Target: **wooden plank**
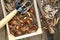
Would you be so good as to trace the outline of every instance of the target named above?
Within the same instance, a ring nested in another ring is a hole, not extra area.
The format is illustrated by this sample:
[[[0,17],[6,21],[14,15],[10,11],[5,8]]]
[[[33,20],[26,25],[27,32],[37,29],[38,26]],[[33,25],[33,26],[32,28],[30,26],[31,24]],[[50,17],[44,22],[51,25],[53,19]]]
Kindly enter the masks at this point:
[[[0,28],[0,40],[7,40],[6,31],[4,26],[1,30]],[[0,2],[0,21],[2,19],[4,15],[3,14],[2,8],[1,5],[1,0]]]
[[[60,40],[60,20],[58,24],[56,27],[56,29],[55,40]]]
[[[5,40],[5,30],[4,29],[6,28],[2,28],[1,30],[0,28],[0,40]],[[3,14],[1,8],[2,10],[1,4],[0,2],[0,21],[3,17]],[[3,37],[3,38],[2,39],[2,37]]]
[[[0,30],[0,40],[5,40],[5,27],[1,29]],[[0,2],[0,21],[3,17],[3,14],[1,8],[2,10],[1,4]]]

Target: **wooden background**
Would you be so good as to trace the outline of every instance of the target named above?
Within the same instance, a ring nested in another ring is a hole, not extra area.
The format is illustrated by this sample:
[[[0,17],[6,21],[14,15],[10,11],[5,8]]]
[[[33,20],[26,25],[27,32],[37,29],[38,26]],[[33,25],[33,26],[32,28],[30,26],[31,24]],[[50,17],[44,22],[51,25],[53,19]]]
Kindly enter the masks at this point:
[[[56,24],[56,28],[55,26],[56,30],[55,29],[56,33],[54,35],[50,35],[47,30],[44,30],[44,33],[40,35],[37,35],[32,37],[21,39],[19,40],[60,40],[60,20],[57,26]],[[0,29],[0,40],[8,40],[7,36],[6,27],[2,27],[4,28]],[[4,15],[3,14],[2,7],[1,6],[1,2],[0,4],[0,21],[2,19]]]

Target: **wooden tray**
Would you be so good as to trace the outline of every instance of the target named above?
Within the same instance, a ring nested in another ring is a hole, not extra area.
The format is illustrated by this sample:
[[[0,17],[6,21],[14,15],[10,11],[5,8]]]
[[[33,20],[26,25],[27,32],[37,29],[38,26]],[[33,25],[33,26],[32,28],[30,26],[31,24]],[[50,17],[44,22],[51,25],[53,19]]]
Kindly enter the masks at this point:
[[[33,0],[35,10],[36,14],[36,15],[38,26],[39,27],[37,31],[33,33],[20,36],[16,37],[11,34],[10,35],[8,24],[7,22],[6,26],[8,35],[8,39],[11,40],[21,39],[24,38],[36,35],[41,34],[42,34],[41,24],[40,21],[39,14],[37,6],[36,0]],[[6,11],[4,5],[4,0],[1,0],[1,3],[3,11],[4,17],[6,16]]]

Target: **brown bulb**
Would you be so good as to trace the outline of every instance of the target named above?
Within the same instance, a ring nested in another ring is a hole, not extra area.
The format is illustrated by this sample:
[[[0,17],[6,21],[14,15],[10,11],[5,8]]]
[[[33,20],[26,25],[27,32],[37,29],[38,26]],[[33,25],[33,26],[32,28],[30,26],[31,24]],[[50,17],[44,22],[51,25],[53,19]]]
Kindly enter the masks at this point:
[[[35,25],[34,25],[29,29],[33,30],[37,30],[39,28]]]
[[[31,21],[27,20],[27,23],[30,24],[30,22]]]
[[[16,34],[16,36],[20,36],[22,33],[19,31],[17,31]]]
[[[19,28],[19,26],[17,26],[14,28],[18,30]]]
[[[22,20],[19,21],[23,24],[25,22]]]
[[[9,28],[13,28],[13,26],[11,25],[9,25]]]
[[[26,30],[29,30],[29,27],[26,27]]]
[[[34,19],[30,18],[28,19],[32,21]]]
[[[27,17],[24,17],[24,19],[27,19]]]
[[[26,27],[21,27],[22,32],[23,31],[26,31]]]
[[[20,24],[23,26],[25,24]]]
[[[27,33],[31,33],[33,31],[31,30],[27,30]]]
[[[15,28],[14,32],[18,32],[20,30],[16,30]]]
[[[33,13],[33,9],[30,9],[30,13]]]
[[[18,22],[14,20],[12,23],[12,24],[16,24]]]

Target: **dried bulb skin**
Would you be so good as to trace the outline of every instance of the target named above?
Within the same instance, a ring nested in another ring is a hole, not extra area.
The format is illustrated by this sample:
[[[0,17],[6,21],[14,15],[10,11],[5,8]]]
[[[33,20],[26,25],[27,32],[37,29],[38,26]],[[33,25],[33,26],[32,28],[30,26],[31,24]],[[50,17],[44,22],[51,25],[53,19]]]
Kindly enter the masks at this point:
[[[27,30],[27,33],[31,33],[31,30]]]
[[[35,31],[39,28],[35,25],[34,25],[29,29],[34,30],[35,30]]]
[[[29,11],[30,13],[34,13],[33,9],[30,9]]]
[[[10,33],[15,36],[15,32],[11,29],[10,28]]]
[[[14,35],[15,35],[14,32],[10,31],[11,34]]]
[[[29,29],[30,28],[25,26],[20,28],[22,29],[20,30],[25,31]]]

